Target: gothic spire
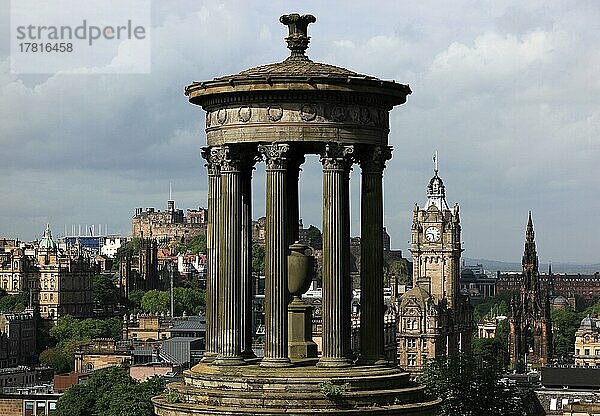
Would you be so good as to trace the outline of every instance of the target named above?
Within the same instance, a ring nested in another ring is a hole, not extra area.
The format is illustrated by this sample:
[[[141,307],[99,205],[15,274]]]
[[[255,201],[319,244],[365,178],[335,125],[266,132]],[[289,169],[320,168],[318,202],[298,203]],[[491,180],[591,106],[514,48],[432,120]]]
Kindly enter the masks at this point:
[[[538,290],[539,285],[538,278],[538,259],[534,237],[535,236],[532,222],[531,211],[529,213],[528,222],[526,232],[526,238],[523,257],[522,259],[523,275],[524,283],[527,290]]]

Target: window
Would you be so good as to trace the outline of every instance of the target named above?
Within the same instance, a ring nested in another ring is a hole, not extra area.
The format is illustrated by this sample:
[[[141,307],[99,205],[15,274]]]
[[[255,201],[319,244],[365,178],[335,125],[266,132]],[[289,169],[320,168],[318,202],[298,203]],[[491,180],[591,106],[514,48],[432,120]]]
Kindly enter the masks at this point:
[[[557,410],[557,399],[555,398],[551,398],[550,403],[549,410]]]
[[[24,416],[33,416],[34,412],[34,402],[32,401],[25,401],[24,406]]]
[[[584,355],[589,356],[590,354],[590,349],[585,349],[584,351]]]
[[[36,404],[36,415],[45,415],[46,405],[45,401],[37,401]]]
[[[599,356],[600,354],[600,349],[595,349],[594,354],[594,355]]]
[[[407,339],[407,348],[416,348],[416,340],[411,338]]]
[[[414,367],[416,364],[416,354],[408,354],[407,357],[407,365],[410,367]]]

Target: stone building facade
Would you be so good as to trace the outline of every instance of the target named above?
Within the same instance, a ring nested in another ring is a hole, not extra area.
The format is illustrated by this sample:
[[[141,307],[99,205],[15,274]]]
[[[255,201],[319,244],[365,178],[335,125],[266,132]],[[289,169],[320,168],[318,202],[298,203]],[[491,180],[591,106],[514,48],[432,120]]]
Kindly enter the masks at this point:
[[[155,238],[161,240],[167,240],[186,241],[198,235],[205,235],[207,222],[207,210],[201,207],[196,210],[192,210],[188,209],[185,214],[182,209],[175,209],[175,204],[174,200],[167,200],[167,209],[164,211],[157,211],[153,208],[146,208],[145,212],[142,208],[137,208],[132,219],[132,234],[133,238]]]
[[[32,277],[28,273],[31,269],[31,258],[25,254],[25,245],[20,243],[15,240],[9,240],[3,239],[5,244],[0,243],[0,288],[12,295],[17,294],[24,290],[27,286],[28,278]]]
[[[509,316],[509,352],[510,362],[517,372],[525,371],[528,364],[535,366],[545,366],[552,356],[552,326],[551,322],[549,290],[544,290],[540,284],[538,269],[538,262],[533,225],[530,211],[526,232],[526,238],[522,265],[523,269],[519,292],[514,294],[511,300]]]
[[[576,332],[575,343],[575,353],[574,357],[575,361],[575,365],[586,367],[600,367],[600,320],[588,316],[582,320],[579,328]]]
[[[80,317],[91,316],[93,307],[92,281],[96,271],[92,258],[87,257],[77,244],[72,247],[66,252],[59,249],[52,237],[51,231],[48,225],[41,240],[38,245],[35,262],[35,279],[31,287],[33,292],[32,301],[38,307],[41,318],[57,321],[61,316],[68,315]]]
[[[34,362],[36,343],[36,328],[34,316],[32,311],[18,313],[0,313],[0,368],[9,368]]]
[[[472,308],[467,297],[461,294],[459,280],[461,248],[459,209],[457,204],[452,210],[448,207],[445,197],[445,188],[436,166],[434,175],[429,183],[427,191],[428,200],[424,209],[415,204],[413,215],[411,252],[413,260],[413,287],[396,300],[395,305],[397,315],[398,335],[398,361],[400,366],[413,373],[419,372],[428,359],[470,351],[472,332]]]
[[[156,239],[152,238],[142,238],[137,241],[139,245],[134,253],[125,257],[120,263],[119,278],[117,284],[120,289],[122,296],[127,297],[132,290],[150,290],[157,289],[164,290],[165,284],[159,271],[158,252],[158,243]]]

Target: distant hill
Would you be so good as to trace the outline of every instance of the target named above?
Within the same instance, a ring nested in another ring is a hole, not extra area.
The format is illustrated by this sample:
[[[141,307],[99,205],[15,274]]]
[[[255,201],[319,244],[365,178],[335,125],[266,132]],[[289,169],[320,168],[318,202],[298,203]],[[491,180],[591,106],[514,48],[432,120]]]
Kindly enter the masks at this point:
[[[486,259],[478,259],[464,258],[466,265],[473,265],[480,264],[487,270],[491,272],[502,271],[502,272],[511,271],[521,271],[522,268],[521,263],[506,262]],[[552,270],[554,273],[583,274],[593,274],[596,272],[600,272],[600,263],[592,264],[564,263],[556,263],[552,262]],[[540,273],[546,273],[548,270],[548,263],[541,263],[539,267]]]

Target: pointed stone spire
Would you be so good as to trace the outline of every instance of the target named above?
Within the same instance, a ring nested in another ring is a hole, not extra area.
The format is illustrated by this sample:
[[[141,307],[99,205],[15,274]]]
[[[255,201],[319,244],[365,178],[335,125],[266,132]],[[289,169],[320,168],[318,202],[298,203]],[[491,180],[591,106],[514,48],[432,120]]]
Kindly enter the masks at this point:
[[[442,180],[438,174],[438,163],[437,150],[433,156],[434,170],[434,175],[430,181],[427,188],[427,195],[428,199],[425,208],[428,209],[432,205],[434,205],[441,211],[449,210],[449,208],[445,198],[445,187]]]
[[[533,242],[534,240],[534,232],[532,220],[531,211],[529,211],[528,222],[526,232],[526,241],[529,242]]]

